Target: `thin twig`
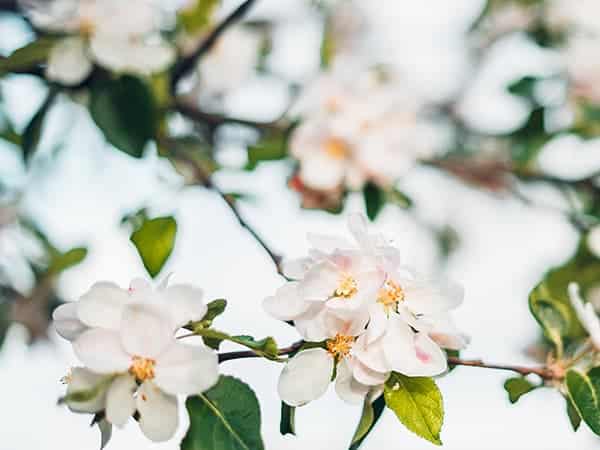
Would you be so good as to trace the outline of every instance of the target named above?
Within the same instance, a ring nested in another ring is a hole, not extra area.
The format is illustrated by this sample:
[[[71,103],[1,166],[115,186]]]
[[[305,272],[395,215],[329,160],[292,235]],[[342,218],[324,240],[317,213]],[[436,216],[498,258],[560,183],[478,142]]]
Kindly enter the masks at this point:
[[[234,351],[230,352],[219,353],[218,356],[219,363],[231,360],[240,359],[252,358],[262,356],[252,351]],[[278,355],[281,356],[288,355],[297,351],[304,342],[305,341],[298,341],[288,347],[284,348],[278,350]]]
[[[246,0],[219,24],[199,45],[190,55],[178,61],[173,69],[171,81],[171,88],[174,93],[177,82],[191,72],[199,58],[205,53],[210,50],[222,34],[232,25],[242,18],[256,0]]]

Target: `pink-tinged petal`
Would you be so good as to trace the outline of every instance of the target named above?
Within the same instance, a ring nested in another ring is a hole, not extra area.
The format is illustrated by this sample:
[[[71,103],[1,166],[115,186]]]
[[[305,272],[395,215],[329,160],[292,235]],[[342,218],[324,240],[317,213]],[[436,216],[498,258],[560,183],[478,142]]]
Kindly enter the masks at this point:
[[[446,355],[434,341],[425,333],[417,333],[415,339],[415,350],[417,363],[413,369],[412,373],[405,373],[405,375],[412,376],[435,376],[445,372],[447,369],[447,362]]]
[[[85,368],[77,367],[72,369],[69,379],[66,392],[67,396],[76,392],[87,391],[94,389],[106,378],[106,375],[95,373]],[[68,399],[67,404],[70,409],[75,412],[95,413],[105,409],[106,389],[99,391],[95,397],[85,402],[78,402]]]
[[[306,273],[315,263],[314,259],[309,257],[304,258],[294,259],[289,260],[287,259],[283,261],[282,266],[282,270],[285,276],[290,279],[297,280],[302,279]]]
[[[78,303],[77,310],[77,314],[80,320],[89,327],[97,327],[116,330],[120,326],[123,308],[130,300],[127,292],[112,282],[98,282],[93,285],[88,292],[81,297]]]
[[[382,287],[386,279],[386,274],[382,271],[378,270],[376,271],[371,271],[359,273],[355,276],[358,286],[358,290],[357,297],[363,300],[369,300],[377,297],[377,294]]]
[[[125,425],[136,409],[135,403],[134,394],[137,389],[137,385],[134,377],[128,374],[124,374],[114,379],[107,391],[106,398],[106,409],[105,407],[106,419],[112,424],[121,427]]]
[[[436,317],[432,322],[432,326],[428,333],[431,338],[442,348],[450,350],[462,350],[467,346],[470,340],[468,336],[459,331],[450,316],[446,316]]]
[[[404,322],[400,316],[392,313],[389,317],[386,332],[381,339],[381,343],[385,358],[389,365],[391,370],[406,374],[412,370],[416,363],[416,354],[414,333],[408,325]]]
[[[377,372],[385,373],[389,372],[391,368],[383,349],[383,341],[377,341],[371,344],[367,344],[367,339],[366,335],[361,335],[356,341],[352,349],[352,356],[357,360],[370,369]]]
[[[363,402],[366,395],[369,392],[370,386],[365,385],[355,380],[349,365],[347,359],[343,359],[337,366],[336,372],[335,387],[336,392],[341,399],[348,403],[355,404],[359,404]]]
[[[131,357],[125,350],[121,344],[120,336],[116,331],[94,328],[85,332],[74,341],[73,346],[74,352],[86,367],[95,372],[103,374],[123,372],[127,371],[130,365]]]
[[[174,340],[174,332],[176,327],[169,313],[165,308],[155,304],[147,303],[133,303],[124,308],[120,333],[121,340],[123,347],[129,354],[146,358],[155,358],[163,352]]]
[[[203,300],[203,291],[190,285],[178,284],[169,287],[162,291],[162,295],[173,317],[176,326],[182,326],[191,321],[197,321],[203,318],[207,311],[207,307]]]
[[[414,313],[421,315],[427,315],[443,313],[456,308],[461,304],[464,296],[464,291],[463,287],[450,281],[414,280],[400,284],[405,294],[404,305]]]
[[[312,247],[317,250],[325,254],[330,254],[337,250],[351,249],[353,247],[351,243],[345,239],[333,236],[319,234],[313,233],[307,233],[307,239]]]
[[[314,303],[302,316],[294,319],[294,324],[296,329],[303,339],[309,342],[319,342],[328,338],[332,337],[323,316],[328,313],[321,303]]]
[[[334,362],[333,358],[326,350],[319,348],[315,348],[299,352],[287,362],[280,376],[278,386],[278,391],[281,398],[285,403],[291,406],[302,406],[322,396],[326,391],[330,382],[334,366]]]
[[[305,301],[300,297],[298,289],[298,282],[288,282],[277,290],[275,296],[267,297],[263,302],[263,307],[267,313],[276,318],[284,321],[296,319],[306,312],[314,303]]]
[[[52,318],[53,318],[55,330],[60,336],[69,341],[73,341],[89,328],[84,323],[80,321],[77,315],[77,302],[71,302],[58,306],[53,312]]]
[[[176,397],[162,392],[158,386],[150,381],[146,381],[139,387],[136,399],[136,407],[140,415],[139,424],[142,431],[147,438],[155,442],[162,442],[170,439],[176,432],[178,425],[178,405]]]
[[[175,342],[158,357],[156,362],[154,383],[166,393],[174,395],[182,394],[187,395],[199,394],[209,389],[217,383],[219,375],[218,360],[215,351],[203,346],[195,346]]]
[[[372,369],[367,366],[359,361],[356,361],[352,368],[354,378],[357,382],[362,384],[366,386],[378,386],[382,384],[386,381],[389,376],[389,372],[379,372]]]
[[[378,303],[375,303],[368,306],[369,316],[370,319],[366,329],[366,338],[367,344],[371,344],[382,336],[385,332],[387,327],[388,315],[382,305]]]
[[[154,299],[154,290],[151,284],[146,279],[138,277],[133,279],[130,283],[128,290],[128,292],[131,301],[136,302],[140,302],[149,301]]]
[[[304,300],[311,301],[325,301],[332,295],[338,286],[341,275],[335,265],[329,262],[322,262],[312,267],[306,274],[303,280],[300,281],[298,287],[300,295]]]

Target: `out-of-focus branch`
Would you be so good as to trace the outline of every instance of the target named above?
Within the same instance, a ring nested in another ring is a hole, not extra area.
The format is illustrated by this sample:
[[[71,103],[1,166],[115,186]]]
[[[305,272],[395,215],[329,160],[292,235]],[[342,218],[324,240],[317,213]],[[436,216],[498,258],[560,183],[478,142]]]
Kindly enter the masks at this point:
[[[256,0],[246,0],[219,24],[199,45],[191,54],[178,61],[173,68],[171,80],[171,88],[174,92],[178,82],[190,72],[192,71],[199,58],[205,53],[210,50],[222,34],[232,25],[242,18],[250,7],[254,4]]]
[[[0,0],[0,12],[16,12],[20,11],[20,9],[17,0]]]

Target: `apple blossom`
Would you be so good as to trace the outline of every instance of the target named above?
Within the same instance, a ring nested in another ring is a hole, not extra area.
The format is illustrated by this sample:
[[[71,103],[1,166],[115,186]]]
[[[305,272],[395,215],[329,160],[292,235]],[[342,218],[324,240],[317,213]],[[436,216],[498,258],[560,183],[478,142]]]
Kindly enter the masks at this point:
[[[68,33],[67,37],[60,39],[50,51],[46,73],[49,79],[68,85],[78,84],[90,74],[94,63],[119,72],[142,74],[148,74],[164,70],[174,59],[174,49],[160,38],[158,5],[149,0],[132,0],[125,9],[118,0],[20,0],[21,6],[34,24],[39,28],[53,32]]]
[[[579,320],[588,333],[593,344],[596,349],[600,349],[600,320],[595,311],[594,306],[590,303],[584,303],[584,302],[580,294],[580,289],[578,284],[574,283],[570,283],[568,286],[569,297],[572,305]]]

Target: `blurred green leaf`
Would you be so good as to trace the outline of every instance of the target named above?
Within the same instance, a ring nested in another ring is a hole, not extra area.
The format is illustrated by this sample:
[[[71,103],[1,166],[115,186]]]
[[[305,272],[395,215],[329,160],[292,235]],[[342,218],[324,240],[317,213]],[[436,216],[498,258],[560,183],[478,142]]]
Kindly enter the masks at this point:
[[[233,377],[222,375],[216,385],[204,393],[188,398],[186,402],[186,407],[190,420],[190,426],[180,445],[181,450],[263,450],[264,446],[260,435],[261,421],[260,407],[255,394],[247,384]]]
[[[382,209],[385,203],[385,192],[376,185],[370,182],[364,186],[363,191],[363,196],[365,204],[366,212],[367,216],[371,221],[375,220],[375,219]]]
[[[442,395],[432,378],[424,377],[408,377],[393,371],[384,386],[384,396],[387,407],[391,409],[402,423],[411,431],[436,445],[442,445],[440,434],[444,415]]]
[[[114,80],[103,80],[92,85],[90,103],[89,107],[92,118],[104,134],[108,142],[127,154],[137,158],[141,157],[146,144],[155,137],[158,123],[157,119],[158,115],[154,98],[148,85],[137,77],[126,75]]]
[[[511,94],[520,96],[529,100],[532,101],[534,100],[534,91],[536,83],[539,81],[537,77],[529,76],[525,76],[510,84],[507,89]]]
[[[382,414],[385,406],[385,400],[383,395],[381,395],[372,402],[369,395],[367,395],[364,402],[360,420],[356,430],[352,438],[349,450],[357,450],[370,433]]]
[[[145,268],[153,278],[158,274],[166,262],[173,249],[177,230],[177,223],[173,217],[170,216],[166,217],[161,217],[144,221],[142,225],[139,229],[132,233],[130,239],[137,249]]]
[[[572,427],[573,431],[577,431],[581,423],[581,417],[575,408],[570,398],[566,396],[566,401],[567,413],[570,423]]]
[[[504,384],[504,388],[508,394],[510,403],[515,404],[520,398],[520,397],[533,390],[537,387],[525,378],[523,377],[514,377],[506,380]]]
[[[267,132],[255,145],[248,146],[247,153],[247,159],[246,170],[253,170],[260,162],[267,161],[271,161],[283,159],[287,156],[287,133],[280,131]]]
[[[51,255],[51,257],[48,269],[48,273],[53,274],[57,274],[82,262],[87,255],[87,249],[84,247],[78,247],[69,250],[63,253],[58,252]]]
[[[600,435],[600,367],[591,369],[587,374],[574,369],[567,370],[566,379],[566,385],[569,397],[575,409],[579,415],[595,434]]]
[[[181,9],[178,13],[178,21],[187,33],[195,33],[202,30],[210,25],[212,17],[214,12],[220,4],[220,0],[196,0],[188,2],[187,6]]]
[[[56,41],[56,38],[50,37],[42,37],[16,50],[10,55],[8,57],[0,59],[0,75],[10,72],[18,72],[33,68],[39,64],[44,63],[47,59],[51,49]]]
[[[25,128],[21,137],[21,145],[23,154],[23,158],[26,164],[37,149],[42,132],[44,120],[54,101],[58,92],[56,89],[51,88],[48,93],[44,101]]]
[[[295,407],[289,405],[282,401],[281,406],[280,431],[281,435],[291,434],[294,435],[296,434],[295,429]]]
[[[402,208],[405,209],[412,207],[413,203],[412,199],[402,192],[395,188],[386,191],[386,201]]]

